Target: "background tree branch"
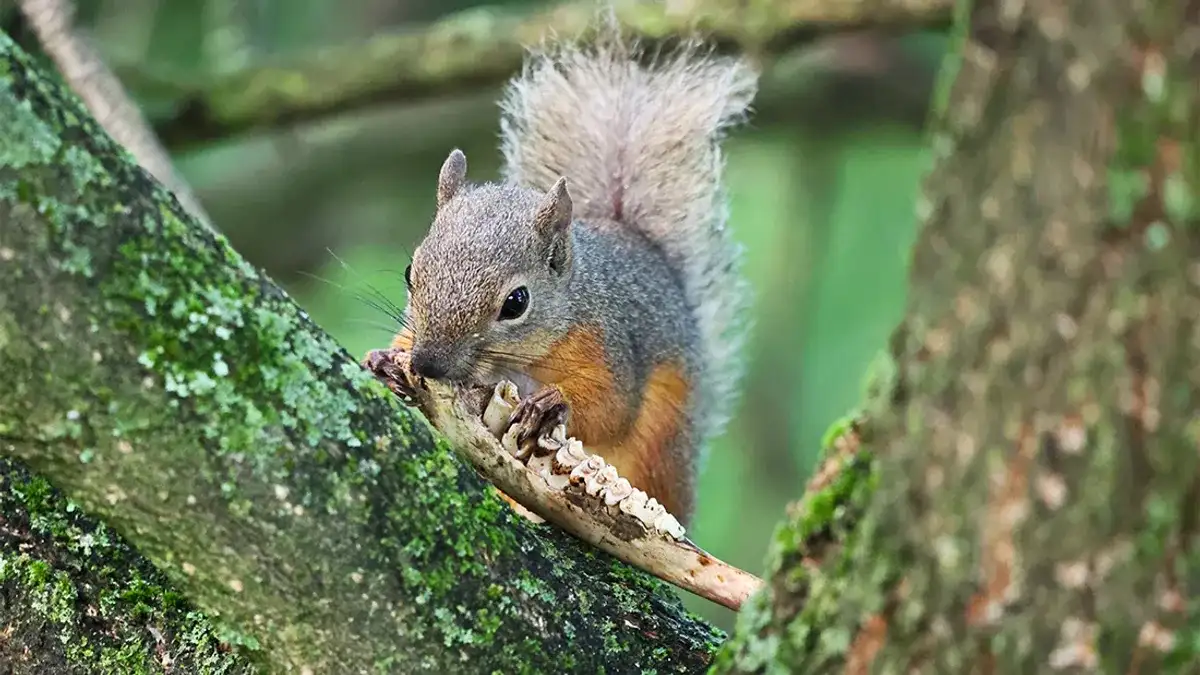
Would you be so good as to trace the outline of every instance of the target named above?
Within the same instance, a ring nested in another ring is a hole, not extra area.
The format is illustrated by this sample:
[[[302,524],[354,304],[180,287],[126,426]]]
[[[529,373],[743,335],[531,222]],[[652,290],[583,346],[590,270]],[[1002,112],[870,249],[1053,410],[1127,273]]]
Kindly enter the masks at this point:
[[[0,283],[0,439],[3,455],[18,459],[126,539],[196,606],[215,619],[250,661],[276,672],[363,672],[394,667],[505,672],[620,669],[622,663],[665,672],[699,672],[706,665],[721,635],[685,615],[669,589],[547,527],[535,528],[516,516],[430,432],[419,416],[403,409],[271,282],[195,221],[94,122],[76,99],[38,69],[6,36],[0,35]],[[0,574],[0,587],[17,602],[0,605],[1,618],[18,618],[45,587]],[[184,650],[186,635],[149,626],[140,645],[149,649]],[[73,579],[62,580],[62,589],[76,588],[105,561],[82,550]],[[9,527],[42,517],[19,503],[4,503]],[[61,615],[80,632],[104,630],[85,610]],[[149,604],[168,602],[168,596],[147,590]]]
[[[421,28],[380,34],[355,44],[320,49],[293,60],[259,63],[213,76],[211,80],[181,84],[179,74],[117,67],[121,78],[132,85],[176,101],[177,114],[156,124],[163,143],[176,150],[203,142],[235,136],[248,131],[296,123],[383,102],[411,102],[496,86],[518,71],[525,49],[551,36],[570,37],[583,34],[599,7],[590,0],[560,4],[534,13],[484,7],[454,13]],[[825,0],[814,2],[767,0],[751,3],[731,3],[724,0],[702,0],[678,7],[672,3],[619,0],[613,4],[617,20],[630,32],[651,40],[673,38],[697,30],[716,42],[762,59],[821,33],[879,26],[899,30],[947,22],[954,0]]]
[[[136,104],[91,44],[74,27],[74,9],[70,0],[19,0],[21,11],[36,34],[42,47],[55,62],[64,78],[109,134],[136,157],[141,165],[171,190],[184,206],[207,226],[213,225],[189,186],[175,170],[169,154],[162,146]]]

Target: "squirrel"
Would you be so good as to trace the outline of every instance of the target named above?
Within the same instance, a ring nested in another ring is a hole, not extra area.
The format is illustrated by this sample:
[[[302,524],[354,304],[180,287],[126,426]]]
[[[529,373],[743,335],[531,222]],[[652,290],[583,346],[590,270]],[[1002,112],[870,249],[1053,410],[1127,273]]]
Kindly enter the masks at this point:
[[[740,271],[741,250],[728,231],[721,142],[727,130],[747,117],[758,77],[742,59],[719,56],[695,39],[653,57],[611,25],[587,46],[558,44],[530,51],[522,72],[510,81],[500,103],[503,173],[501,182],[468,183],[466,157],[458,148],[449,153],[437,177],[435,216],[404,273],[408,299],[393,347],[409,351],[412,370],[421,377],[484,385],[507,379],[517,384],[522,399],[511,419],[544,433],[559,424],[685,524],[692,517],[697,469],[705,446],[726,424],[738,392],[749,288]]]

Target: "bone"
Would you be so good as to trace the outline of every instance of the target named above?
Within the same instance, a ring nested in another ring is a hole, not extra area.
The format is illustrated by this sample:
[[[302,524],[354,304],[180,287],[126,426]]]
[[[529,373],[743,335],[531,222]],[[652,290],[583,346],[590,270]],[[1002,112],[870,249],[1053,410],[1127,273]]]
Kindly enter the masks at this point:
[[[519,399],[517,387],[511,382],[504,381],[496,385],[484,411],[483,420],[486,427],[497,439],[501,438],[508,429],[510,416],[517,406]]]
[[[677,540],[684,538],[684,529],[676,517],[671,514],[655,499],[633,486],[599,455],[589,454],[579,440],[568,436],[565,425],[557,425],[549,432],[518,446],[517,439],[524,425],[510,425],[509,420],[520,401],[518,389],[512,382],[504,381],[495,386],[485,406],[482,417],[486,428],[500,441],[503,448],[541,478],[551,490],[562,491],[574,485],[604,506],[636,519],[648,530],[664,534]]]

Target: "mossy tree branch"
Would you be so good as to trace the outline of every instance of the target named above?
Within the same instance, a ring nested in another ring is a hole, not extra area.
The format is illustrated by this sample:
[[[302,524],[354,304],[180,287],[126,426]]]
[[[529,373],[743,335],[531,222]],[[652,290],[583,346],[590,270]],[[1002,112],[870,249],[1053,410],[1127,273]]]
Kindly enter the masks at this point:
[[[99,647],[47,655],[89,672],[158,672],[169,659],[197,667],[189,672],[239,672],[254,664],[273,672],[381,672],[422,669],[450,672],[610,672],[653,667],[659,672],[699,672],[708,662],[721,635],[684,614],[670,589],[548,528],[526,524],[435,438],[417,415],[403,409],[274,285],[194,220],[89,118],[82,105],[0,34],[0,289],[0,455],[24,463],[0,466],[15,499],[0,500],[0,537],[37,544],[0,549],[0,624],[21,628],[0,639],[0,653],[71,637]],[[78,512],[50,491],[51,483],[106,526],[73,521]],[[194,605],[213,619],[217,628],[187,609]]]
[[[1200,569],[1196,526],[1200,499],[1200,191],[1200,3],[1103,0],[1066,4],[963,1],[960,54],[951,61],[933,143],[936,162],[919,209],[925,223],[913,255],[911,303],[891,349],[895,374],[871,408],[868,428],[844,435],[827,460],[831,473],[806,497],[776,538],[767,592],[745,611],[717,672],[841,672],[1105,673],[1194,672],[1198,661]]]
[[[178,74],[159,74],[139,68],[117,70],[132,87],[154,91],[175,101],[179,115],[156,124],[158,135],[175,150],[191,144],[233,136],[251,129],[290,124],[380,102],[407,102],[498,85],[518,71],[525,49],[552,35],[569,38],[584,33],[600,7],[591,0],[558,3],[534,13],[484,7],[454,13],[426,27],[377,35],[357,44],[325,48],[293,60],[257,64],[180,87]],[[953,0],[755,0],[733,3],[722,0],[699,0],[681,5],[675,3],[614,0],[613,11],[620,24],[631,33],[654,41],[701,31],[710,39],[764,59],[800,39],[822,32],[881,26],[900,29],[946,22]]]

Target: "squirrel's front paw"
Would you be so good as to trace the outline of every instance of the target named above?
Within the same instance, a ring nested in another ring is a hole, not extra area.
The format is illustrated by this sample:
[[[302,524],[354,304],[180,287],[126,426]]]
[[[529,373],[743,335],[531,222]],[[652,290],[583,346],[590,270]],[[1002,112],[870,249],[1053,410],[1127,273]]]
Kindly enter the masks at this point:
[[[410,402],[414,400],[415,392],[412,388],[405,369],[406,351],[395,349],[376,349],[367,353],[361,364],[403,401]]]
[[[531,442],[536,443],[537,439],[551,434],[556,427],[567,423],[569,409],[560,389],[554,386],[547,386],[520,401],[510,417],[509,426],[520,425],[521,428],[516,439],[519,447]]]

